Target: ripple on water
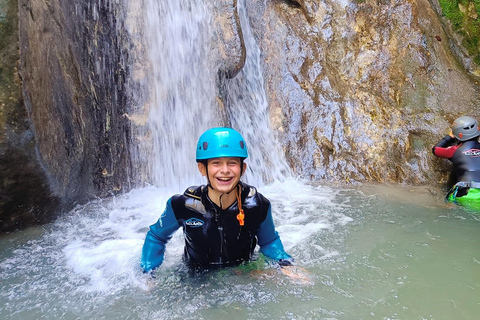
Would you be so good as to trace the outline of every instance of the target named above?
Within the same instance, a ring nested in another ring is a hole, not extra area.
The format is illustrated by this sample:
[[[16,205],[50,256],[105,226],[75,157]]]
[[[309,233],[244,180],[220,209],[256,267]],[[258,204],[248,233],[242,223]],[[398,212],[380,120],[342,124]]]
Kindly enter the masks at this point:
[[[143,274],[139,267],[140,253],[147,227],[158,219],[169,195],[167,191],[153,187],[135,190],[121,197],[93,202],[77,208],[54,223],[43,228],[36,228],[0,239],[1,252],[0,271],[0,317],[7,319],[41,318],[46,317],[68,319],[85,318],[224,319],[226,314],[238,319],[291,318],[305,319],[312,318],[390,317],[405,318],[424,316],[462,315],[467,320],[479,310],[478,292],[480,281],[477,276],[480,258],[477,248],[480,239],[479,224],[476,217],[456,207],[452,208],[421,195],[426,201],[415,202],[420,193],[398,187],[394,194],[387,188],[370,188],[366,186],[356,189],[310,185],[296,179],[261,187],[261,192],[271,200],[275,223],[287,250],[311,276],[311,285],[292,281],[263,259],[245,266],[191,276],[182,267],[183,240],[181,232],[176,233],[167,247],[166,258],[155,279]],[[438,301],[445,302],[439,309]]]

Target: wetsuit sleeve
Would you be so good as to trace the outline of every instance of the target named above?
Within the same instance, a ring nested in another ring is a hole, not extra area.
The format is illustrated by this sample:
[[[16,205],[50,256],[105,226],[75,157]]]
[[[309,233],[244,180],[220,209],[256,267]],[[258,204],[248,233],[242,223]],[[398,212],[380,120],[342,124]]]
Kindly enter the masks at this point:
[[[452,158],[454,154],[458,147],[458,145],[454,145],[456,141],[455,138],[454,138],[449,135],[447,135],[435,145],[432,149],[432,153],[436,156],[442,158],[448,158],[448,159]]]
[[[180,226],[177,221],[171,204],[171,197],[167,202],[166,208],[157,222],[149,227],[151,228],[147,233],[142,250],[141,266],[146,273],[159,267],[163,261],[166,243],[170,240],[173,234]]]
[[[271,212],[271,206],[269,206],[268,212],[266,218],[260,225],[259,231],[257,235],[258,241],[260,248],[260,252],[269,258],[278,261],[280,265],[288,266],[293,264],[294,260],[289,254],[285,252],[284,248],[277,231],[275,229]]]

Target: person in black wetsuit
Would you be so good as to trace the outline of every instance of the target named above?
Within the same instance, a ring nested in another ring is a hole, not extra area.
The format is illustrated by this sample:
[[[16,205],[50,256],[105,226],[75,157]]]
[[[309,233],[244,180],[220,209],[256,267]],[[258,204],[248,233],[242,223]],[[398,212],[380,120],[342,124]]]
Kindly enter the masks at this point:
[[[480,135],[480,129],[476,120],[468,116],[463,116],[453,121],[451,133],[446,136],[431,149],[435,156],[448,159],[453,163],[453,170],[451,174],[454,185],[448,193],[446,199],[451,202],[476,208],[480,206],[480,145],[478,138]]]
[[[252,186],[239,181],[246,169],[244,161],[248,156],[246,141],[238,132],[230,128],[213,128],[202,134],[197,143],[196,158],[200,173],[207,178],[207,185],[189,187],[183,194],[173,196],[167,201],[166,208],[156,223],[150,226],[142,250],[141,265],[145,273],[154,270],[162,264],[164,258],[165,246],[176,230],[182,227],[185,240],[183,260],[187,265],[196,269],[215,269],[219,267],[238,265],[252,260],[257,243],[262,254],[284,266],[292,265],[294,259],[285,250],[273,223],[270,202]]]

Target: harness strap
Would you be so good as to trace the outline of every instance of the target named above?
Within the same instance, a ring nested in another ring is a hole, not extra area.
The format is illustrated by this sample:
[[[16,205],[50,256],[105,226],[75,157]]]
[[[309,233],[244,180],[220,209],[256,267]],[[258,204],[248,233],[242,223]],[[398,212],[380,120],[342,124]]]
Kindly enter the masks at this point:
[[[236,196],[237,196],[237,200],[239,211],[239,212],[236,217],[239,222],[240,227],[241,226],[244,226],[244,219],[245,217],[243,208],[242,210],[241,196],[240,198],[241,191],[241,187],[242,186],[238,185],[238,188]]]
[[[456,197],[459,187],[456,185],[455,184],[449,192],[448,192],[445,200],[455,202]]]
[[[479,189],[480,187],[480,182],[470,181],[471,182],[463,181],[459,181],[461,182],[457,182],[454,187],[471,188],[475,188]]]

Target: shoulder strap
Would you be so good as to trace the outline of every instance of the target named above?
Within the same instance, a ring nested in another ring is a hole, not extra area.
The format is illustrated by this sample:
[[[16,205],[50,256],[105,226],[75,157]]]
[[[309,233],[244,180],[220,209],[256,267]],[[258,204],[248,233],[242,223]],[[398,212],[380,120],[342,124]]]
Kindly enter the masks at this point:
[[[184,195],[190,198],[196,199],[197,200],[201,200],[201,198],[203,186],[194,186],[187,188],[184,193]]]
[[[257,192],[256,188],[241,181],[239,183],[240,187],[241,194],[241,196],[244,200],[246,198],[255,196],[257,193]]]

